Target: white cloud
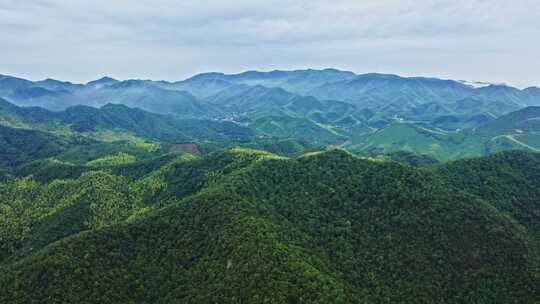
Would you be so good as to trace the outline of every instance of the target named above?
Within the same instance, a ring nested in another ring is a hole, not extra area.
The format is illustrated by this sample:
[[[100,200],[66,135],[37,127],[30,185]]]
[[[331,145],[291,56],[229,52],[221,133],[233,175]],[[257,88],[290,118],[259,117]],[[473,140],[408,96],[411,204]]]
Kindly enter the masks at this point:
[[[236,71],[251,69],[338,67],[362,72],[379,71],[407,74],[420,74],[476,80],[503,81],[519,84],[540,84],[538,54],[540,46],[540,3],[536,0],[507,1],[497,0],[400,0],[313,0],[309,1],[289,0],[260,1],[240,0],[231,1],[215,0],[184,1],[162,0],[117,1],[49,0],[0,0],[0,73],[10,73],[33,78],[54,77],[84,81],[104,73],[123,78],[133,77],[177,79],[199,71],[215,70]]]

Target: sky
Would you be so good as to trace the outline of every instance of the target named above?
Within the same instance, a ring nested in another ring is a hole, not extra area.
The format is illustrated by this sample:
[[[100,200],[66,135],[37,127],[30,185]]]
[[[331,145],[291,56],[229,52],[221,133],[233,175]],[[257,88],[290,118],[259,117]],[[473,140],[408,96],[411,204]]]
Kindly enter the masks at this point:
[[[398,74],[405,76],[432,76],[451,79],[505,83],[521,87],[540,85],[540,1],[536,0],[331,0],[270,0],[266,1],[244,0],[136,0],[0,0],[0,73],[36,80],[47,78],[84,82],[106,75],[120,79],[180,80],[201,72],[215,71],[234,73],[250,70],[283,70],[313,68],[336,68],[361,73],[373,72]]]

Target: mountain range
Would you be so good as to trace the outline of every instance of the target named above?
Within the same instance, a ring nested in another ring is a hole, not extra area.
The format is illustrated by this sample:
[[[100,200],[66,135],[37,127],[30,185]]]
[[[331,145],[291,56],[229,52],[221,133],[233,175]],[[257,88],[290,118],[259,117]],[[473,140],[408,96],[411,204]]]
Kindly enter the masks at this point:
[[[405,77],[383,74],[357,74],[333,69],[261,72],[251,71],[238,74],[205,73],[177,82],[142,80],[121,81],[106,77],[84,84],[78,84],[50,79],[34,82],[10,76],[0,76],[0,123],[8,127],[25,128],[65,135],[70,132],[101,140],[104,133],[112,140],[129,135],[153,142],[172,144],[208,141],[299,140],[314,146],[340,145],[352,152],[365,155],[403,151],[425,154],[440,160],[483,155],[510,149],[537,151],[540,147],[535,120],[537,108],[540,104],[540,88],[533,87],[522,90],[505,85],[475,84],[459,81],[420,77]],[[507,125],[487,133],[495,125]]]
[[[329,69],[317,70],[200,74],[182,81],[121,80],[105,77],[82,85],[56,80],[31,81],[0,75],[0,303],[452,303],[540,303],[540,92],[538,88],[519,89],[506,86],[429,78],[376,74],[358,75],[350,72]]]
[[[417,77],[404,77],[382,74],[369,74],[357,75],[353,73],[331,69],[321,70],[308,70],[261,72],[252,71],[239,74],[206,73],[178,82],[139,80],[120,81],[106,77],[84,84],[77,84],[49,79],[35,82],[8,76],[0,76],[0,97],[20,106],[38,106],[57,111],[76,105],[85,105],[99,107],[109,103],[122,104],[161,114],[189,117],[251,119],[270,113],[310,118],[331,125],[345,119],[355,123],[379,126],[397,117],[412,121],[420,121],[455,131],[456,126],[441,124],[441,120],[453,120],[474,125],[476,121],[488,120],[527,106],[540,105],[540,89],[533,87],[522,90],[502,85],[493,85],[474,87],[459,81]],[[367,110],[375,111],[380,117],[373,118],[362,115]],[[338,101],[342,102],[339,109],[335,109]],[[301,97],[309,97],[309,103]]]

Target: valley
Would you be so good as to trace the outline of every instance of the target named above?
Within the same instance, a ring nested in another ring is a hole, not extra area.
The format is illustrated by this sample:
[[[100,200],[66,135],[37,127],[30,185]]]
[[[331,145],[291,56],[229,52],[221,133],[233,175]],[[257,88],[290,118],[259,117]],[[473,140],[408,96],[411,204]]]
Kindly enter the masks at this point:
[[[540,304],[540,60],[540,0],[427,1],[279,0],[266,1],[152,0],[123,1],[0,0],[0,304]]]
[[[329,69],[317,70],[201,74],[179,82],[101,79],[84,84],[50,80],[34,82],[8,76],[0,77],[0,303],[42,303],[50,298],[59,303],[533,303],[540,299],[540,187],[540,100],[534,91],[489,85],[476,88],[458,81],[375,74],[362,75]]]
[[[35,82],[9,76],[0,76],[1,122],[4,126],[39,130],[60,134],[70,133],[100,140],[102,134],[107,133],[113,140],[132,135],[151,142],[172,144],[193,143],[202,140],[211,141],[285,140],[289,139],[306,141],[315,146],[341,145],[349,151],[363,155],[393,152],[403,150],[427,155],[442,160],[484,155],[510,149],[537,150],[540,146],[536,137],[539,130],[536,123],[540,115],[540,90],[530,88],[522,90],[502,85],[473,86],[460,81],[415,77],[409,78],[383,74],[357,74],[333,69],[262,72],[253,71],[237,74],[205,73],[177,82],[142,80],[121,81],[106,77],[86,84],[76,84],[51,79]],[[527,136],[527,143],[515,139]],[[397,139],[407,135],[406,141]]]

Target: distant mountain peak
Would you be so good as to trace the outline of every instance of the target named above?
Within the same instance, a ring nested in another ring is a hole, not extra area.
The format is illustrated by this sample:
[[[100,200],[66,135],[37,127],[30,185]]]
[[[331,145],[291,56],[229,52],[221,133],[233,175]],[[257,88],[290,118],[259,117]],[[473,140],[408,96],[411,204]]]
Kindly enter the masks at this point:
[[[285,70],[278,70],[264,71],[250,70],[238,73],[224,74],[226,73],[216,72],[202,73],[194,76],[187,80],[194,79],[215,79],[234,78],[257,77],[262,77],[267,78],[272,77],[294,75],[292,74],[315,73],[339,73],[344,74],[355,75],[353,72],[340,70],[332,68],[326,68],[324,69],[307,69]]]
[[[42,82],[63,82],[52,78],[47,78],[41,81]]]
[[[93,81],[88,82],[86,85],[91,86],[106,85],[113,84],[119,82],[119,81],[113,78],[106,76],[105,76],[101,78]]]
[[[124,88],[131,87],[144,86],[148,86],[148,84],[146,81],[142,80],[132,79],[128,79],[130,80],[120,81],[116,81],[112,83],[110,82],[108,83],[114,85],[115,88]]]
[[[185,80],[186,82],[190,81],[201,80],[212,80],[216,79],[225,80],[222,78],[226,78],[227,76],[226,74],[219,72],[206,72],[208,73],[204,73],[198,74],[189,78]]]
[[[71,82],[67,81],[63,81],[51,78],[46,78],[46,79],[39,81],[36,82],[36,84],[41,85],[46,87],[44,88],[58,87],[72,86],[76,85]]]
[[[514,87],[509,86],[505,84],[489,84],[489,85],[482,87],[478,88],[478,90],[489,91],[499,91],[503,92],[520,91],[520,90]]]

